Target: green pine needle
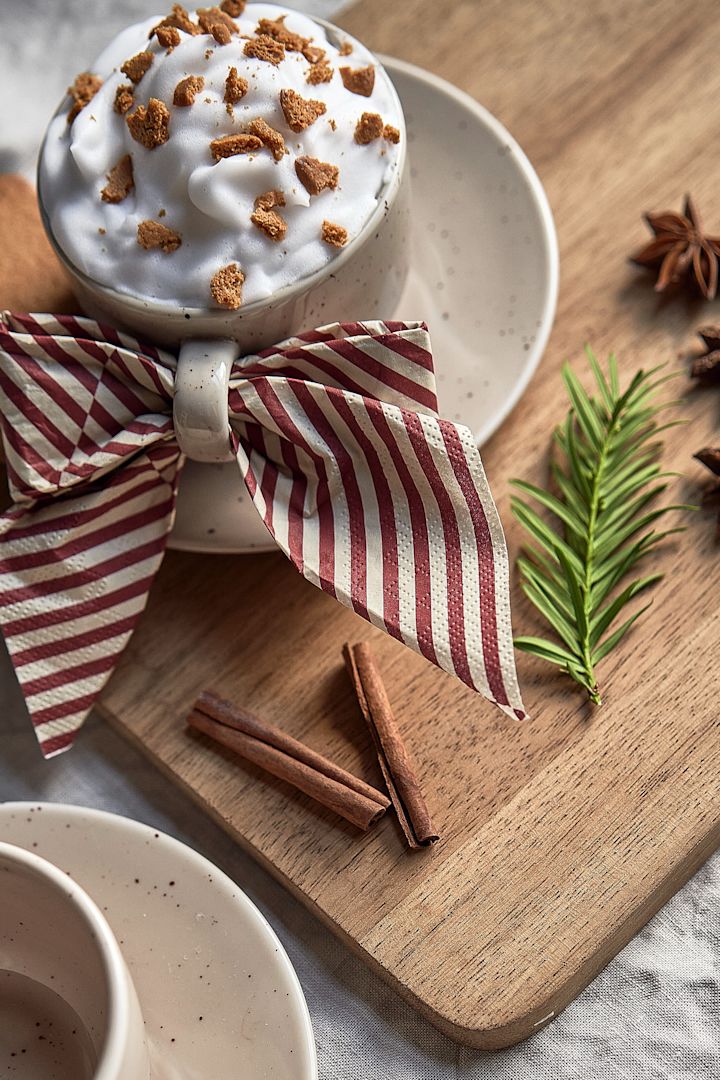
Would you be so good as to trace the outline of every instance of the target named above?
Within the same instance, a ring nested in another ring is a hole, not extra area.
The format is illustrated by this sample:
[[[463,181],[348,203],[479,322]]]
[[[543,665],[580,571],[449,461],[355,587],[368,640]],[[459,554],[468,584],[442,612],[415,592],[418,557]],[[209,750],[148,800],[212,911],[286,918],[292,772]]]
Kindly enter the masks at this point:
[[[627,615],[627,605],[663,577],[659,573],[629,578],[637,564],[669,534],[682,531],[680,527],[658,532],[657,522],[670,511],[691,508],[682,506],[653,506],[673,474],[660,470],[662,445],[657,436],[674,423],[659,425],[658,414],[671,403],[655,403],[656,391],[670,376],[658,376],[659,369],[637,372],[622,393],[616,359],[610,355],[606,374],[589,347],[585,350],[597,390],[590,396],[566,363],[562,375],[571,406],[565,421],[554,433],[561,460],[551,466],[553,491],[516,479],[513,485],[551,515],[542,517],[524,498],[513,496],[512,511],[532,540],[518,560],[522,590],[553,630],[556,640],[534,637],[516,637],[515,646],[562,668],[585,690],[593,704],[602,703],[594,668],[615,648],[649,604]]]

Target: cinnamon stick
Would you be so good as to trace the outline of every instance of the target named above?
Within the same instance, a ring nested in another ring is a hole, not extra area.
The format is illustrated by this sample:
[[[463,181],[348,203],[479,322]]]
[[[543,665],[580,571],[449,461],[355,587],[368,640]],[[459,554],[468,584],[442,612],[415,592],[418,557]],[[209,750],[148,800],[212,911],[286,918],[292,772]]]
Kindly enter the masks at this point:
[[[381,769],[403,832],[410,847],[415,848],[432,844],[439,839],[420,788],[416,772],[401,735],[369,644],[360,643],[352,646],[345,643],[343,653],[361,710],[372,735]]]
[[[390,803],[385,795],[273,725],[267,724],[245,709],[206,691],[199,696],[187,721],[190,727],[202,732],[215,741],[280,779],[289,783],[322,805],[332,810],[365,831],[384,814]]]

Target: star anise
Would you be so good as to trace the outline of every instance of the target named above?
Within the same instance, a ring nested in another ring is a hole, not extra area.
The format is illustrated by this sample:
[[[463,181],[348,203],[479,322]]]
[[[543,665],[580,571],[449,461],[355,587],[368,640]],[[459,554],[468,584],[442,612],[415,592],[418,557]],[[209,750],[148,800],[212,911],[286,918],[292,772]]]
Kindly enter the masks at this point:
[[[708,468],[717,479],[706,491],[703,496],[703,503],[706,504],[717,501],[720,497],[720,448],[704,448],[694,455],[695,459],[699,461]],[[718,513],[718,535],[720,538],[720,510]]]
[[[647,267],[660,267],[655,290],[662,293],[669,285],[693,281],[705,299],[714,299],[718,289],[720,254],[720,237],[714,237],[704,234],[700,217],[691,195],[686,195],[682,214],[672,211],[645,214],[644,218],[654,235],[653,239],[641,250],[631,257],[634,263]]]
[[[691,377],[704,384],[720,384],[720,325],[709,325],[698,330],[698,334],[705,344],[705,352],[695,357],[692,363],[690,371]]]

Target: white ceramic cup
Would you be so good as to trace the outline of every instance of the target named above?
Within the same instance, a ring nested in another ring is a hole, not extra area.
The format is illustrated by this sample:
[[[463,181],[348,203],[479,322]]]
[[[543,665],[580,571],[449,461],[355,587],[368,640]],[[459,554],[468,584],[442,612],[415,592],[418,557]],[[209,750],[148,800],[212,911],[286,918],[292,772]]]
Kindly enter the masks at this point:
[[[406,132],[400,101],[385,69],[377,61],[376,78],[385,79],[396,106],[395,115],[401,118],[397,167],[378,194],[378,205],[362,229],[325,267],[281,289],[268,298],[250,303],[235,311],[183,307],[134,297],[94,282],[71,263],[53,235],[43,203],[42,158],[38,173],[38,192],[41,214],[48,237],[72,278],[73,289],[84,311],[99,321],[108,322],[154,344],[179,348],[174,404],[175,431],[182,450],[193,460],[215,463],[231,460],[227,411],[227,388],[232,363],[241,355],[256,352],[301,331],[335,321],[357,321],[393,317],[403,290],[409,267],[410,214]],[[340,43],[346,35],[322,19],[315,19],[331,40]]]
[[[28,850],[0,842],[0,1074],[28,1080],[149,1080],[149,1067],[143,1020],[137,996],[118,944],[105,918],[90,897],[64,872]]]

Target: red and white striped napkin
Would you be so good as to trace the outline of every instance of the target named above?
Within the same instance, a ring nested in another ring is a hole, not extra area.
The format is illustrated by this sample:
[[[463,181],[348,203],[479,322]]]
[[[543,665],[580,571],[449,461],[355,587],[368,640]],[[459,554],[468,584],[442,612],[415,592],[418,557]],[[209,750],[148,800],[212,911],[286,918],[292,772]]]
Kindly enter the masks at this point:
[[[423,323],[338,323],[303,334],[234,364],[228,399],[229,440],[254,505],[280,548],[307,579],[491,700],[512,717],[524,717],[513,657],[507,552],[500,522],[470,430],[437,417],[434,372],[428,332]],[[44,755],[66,750],[112,671],[143,610],[171,528],[182,457],[171,422],[176,357],[83,317],[4,314],[0,320],[0,420],[14,505],[0,519],[0,624]]]

